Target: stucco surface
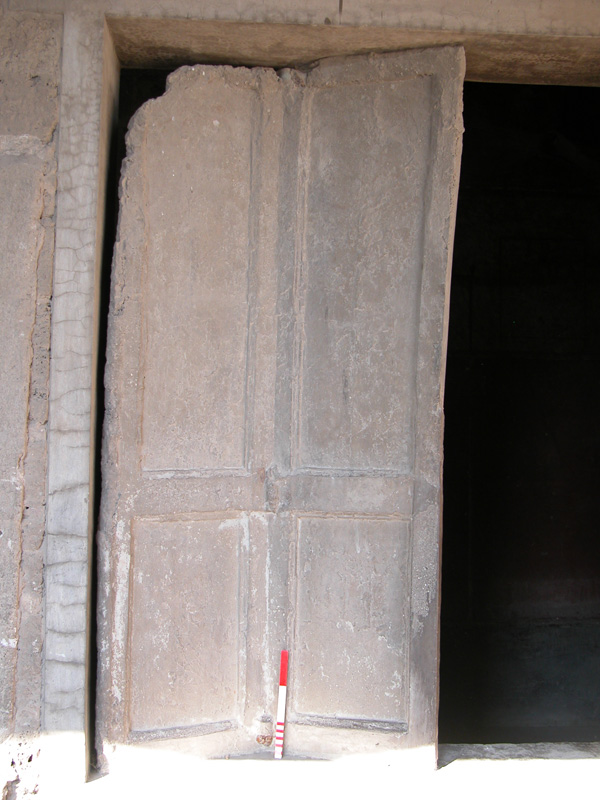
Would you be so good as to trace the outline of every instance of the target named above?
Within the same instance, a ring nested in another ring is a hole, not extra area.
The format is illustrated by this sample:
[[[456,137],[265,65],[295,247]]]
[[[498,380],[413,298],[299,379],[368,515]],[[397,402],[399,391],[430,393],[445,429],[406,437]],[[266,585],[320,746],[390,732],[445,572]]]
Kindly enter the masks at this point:
[[[33,136],[46,143],[51,139],[58,120],[58,94],[60,79],[59,63],[61,42],[62,20],[59,15],[37,15],[0,12],[0,104],[2,111],[0,118],[0,135],[26,135]]]
[[[53,222],[56,167],[53,138],[58,116],[57,100],[61,25],[60,18],[8,13],[0,18],[0,173],[0,314],[2,321],[2,341],[0,349],[0,412],[3,420],[0,435],[0,692],[0,735],[40,730],[43,629],[43,568],[42,549],[45,525],[46,437],[51,279],[54,238]]]
[[[241,3],[236,0],[224,0],[199,4],[193,0],[158,0],[150,4],[140,0],[103,0],[102,11],[116,16],[237,20],[310,24],[382,26],[462,31],[535,34],[596,35],[600,32],[600,12],[594,0],[490,0],[483,9],[479,0],[456,0],[450,4],[434,0],[426,0],[417,4],[408,0],[377,0],[366,3],[361,0],[307,0],[298,3],[291,0],[251,0]],[[14,9],[94,12],[98,10],[98,0],[7,0],[9,7]]]
[[[0,649],[3,678],[0,682],[2,694],[0,699],[5,731],[8,727],[13,701],[14,665],[18,640],[17,607],[18,580],[21,554],[21,526],[23,491],[23,476],[22,467],[26,449],[31,339],[35,310],[34,296],[36,263],[40,232],[36,222],[40,216],[42,164],[37,158],[18,158],[3,156],[0,160],[1,175],[6,187],[2,197],[0,243],[3,255],[0,291],[3,326],[12,334],[9,340],[4,335],[1,366],[3,378],[1,384],[0,405],[4,419],[11,419],[11,424],[3,427],[0,445],[2,456],[1,497],[2,531],[1,543],[3,556],[0,560],[2,572],[2,628]],[[15,272],[21,280],[15,281]]]

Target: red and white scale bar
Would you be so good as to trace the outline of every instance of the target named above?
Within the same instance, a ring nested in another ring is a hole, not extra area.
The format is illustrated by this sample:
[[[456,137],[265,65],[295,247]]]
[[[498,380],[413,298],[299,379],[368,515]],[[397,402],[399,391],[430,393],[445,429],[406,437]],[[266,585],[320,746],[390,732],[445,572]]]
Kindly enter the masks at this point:
[[[275,750],[274,755],[275,759],[281,759],[283,755],[285,720],[286,701],[287,685],[288,663],[288,650],[282,650],[281,652],[278,702],[275,735]]]

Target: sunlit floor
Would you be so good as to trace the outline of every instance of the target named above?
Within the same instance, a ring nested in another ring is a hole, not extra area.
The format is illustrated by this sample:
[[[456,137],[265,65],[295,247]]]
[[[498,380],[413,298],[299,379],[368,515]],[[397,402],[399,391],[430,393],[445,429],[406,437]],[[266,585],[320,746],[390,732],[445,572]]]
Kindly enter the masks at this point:
[[[422,764],[418,755],[414,760],[392,754],[375,758],[355,756],[328,762],[282,761],[205,762],[190,771],[144,782],[142,790],[142,773],[104,778],[87,787],[86,796],[91,798],[140,797],[181,797],[304,798],[308,800],[346,798],[366,798],[374,800],[374,796],[406,798],[476,798],[480,800],[494,798],[585,798],[600,798],[600,745],[513,745],[447,746],[440,748],[440,768],[432,771],[425,753]]]
[[[440,747],[438,770],[434,768],[431,750],[379,754],[375,756],[348,756],[334,761],[256,760],[201,761],[174,754],[158,753],[153,749],[127,748],[114,760],[111,775],[85,784],[69,780],[63,771],[49,769],[39,775],[37,796],[41,798],[82,798],[86,800],[119,800],[123,798],[262,798],[269,800],[276,797],[318,799],[394,797],[424,800],[431,798],[475,798],[479,800],[534,798],[600,798],[600,744],[571,744],[483,745],[446,745]],[[32,791],[34,787],[23,784],[18,789]]]

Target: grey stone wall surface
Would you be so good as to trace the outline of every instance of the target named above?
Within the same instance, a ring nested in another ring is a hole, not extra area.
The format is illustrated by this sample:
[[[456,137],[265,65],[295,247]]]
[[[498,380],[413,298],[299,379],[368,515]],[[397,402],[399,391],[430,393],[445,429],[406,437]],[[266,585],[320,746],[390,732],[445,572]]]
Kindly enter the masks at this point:
[[[7,13],[0,16],[0,310],[2,333],[0,352],[0,736],[39,731],[40,725],[43,630],[43,566],[42,545],[44,540],[46,493],[46,428],[48,409],[48,377],[51,285],[54,242],[54,204],[56,171],[54,139],[58,116],[59,63],[62,25],[60,17]]]
[[[52,139],[58,120],[58,105],[62,20],[58,14],[49,15],[5,12],[1,17],[0,80],[0,135],[7,136],[29,135],[34,137],[46,144]]]
[[[121,188],[121,211],[113,269],[107,357],[107,400],[100,535],[100,747],[112,742],[181,740],[203,755],[260,752],[273,736],[279,650],[290,649],[288,753],[317,756],[433,743],[436,729],[430,694],[435,696],[442,353],[447,280],[460,144],[460,93],[464,64],[460,49],[326,60],[307,72],[195,66],[174,73],[164,96],[143,106],[132,122]]]

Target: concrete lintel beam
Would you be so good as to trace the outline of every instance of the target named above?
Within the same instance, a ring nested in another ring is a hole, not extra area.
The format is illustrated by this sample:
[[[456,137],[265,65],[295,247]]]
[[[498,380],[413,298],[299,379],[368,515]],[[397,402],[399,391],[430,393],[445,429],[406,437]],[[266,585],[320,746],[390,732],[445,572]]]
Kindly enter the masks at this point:
[[[449,45],[464,45],[467,58],[467,80],[547,84],[599,85],[600,35],[581,36],[527,33],[498,33],[401,27],[312,24],[258,23],[226,20],[157,19],[109,16],[107,20],[121,64],[126,67],[143,68],[173,68],[185,63],[224,63],[280,67],[306,64],[325,57]]]

